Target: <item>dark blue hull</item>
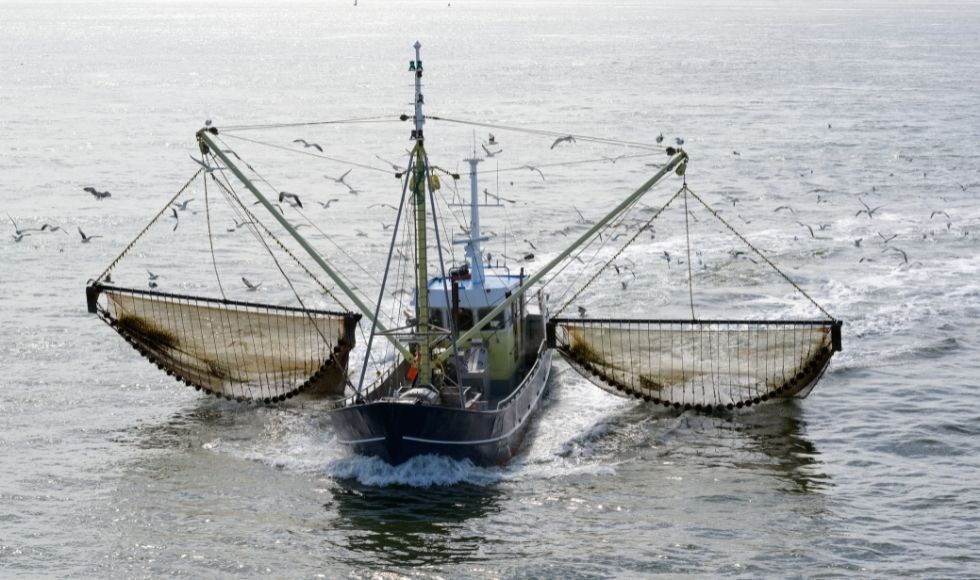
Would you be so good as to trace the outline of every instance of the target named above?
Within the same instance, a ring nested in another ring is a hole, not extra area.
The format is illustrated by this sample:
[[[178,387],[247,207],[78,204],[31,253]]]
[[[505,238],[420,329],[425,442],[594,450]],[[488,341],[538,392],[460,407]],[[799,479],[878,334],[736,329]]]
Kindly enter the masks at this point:
[[[422,454],[434,454],[469,460],[478,465],[486,466],[507,463],[519,449],[531,419],[538,407],[546,388],[551,366],[551,350],[543,349],[537,361],[514,392],[493,410],[473,411],[458,408],[387,401],[366,402],[336,409],[332,413],[338,440],[360,454],[379,457],[389,463],[396,465]]]

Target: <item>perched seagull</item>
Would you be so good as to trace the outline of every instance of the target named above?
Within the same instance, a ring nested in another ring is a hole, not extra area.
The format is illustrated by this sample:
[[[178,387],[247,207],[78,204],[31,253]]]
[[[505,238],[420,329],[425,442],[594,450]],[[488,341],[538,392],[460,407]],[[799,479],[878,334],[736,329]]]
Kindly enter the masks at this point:
[[[679,146],[683,145],[684,143],[684,139],[680,137],[676,137],[678,138],[675,138],[675,143]]]
[[[554,149],[558,145],[563,142],[571,143],[575,143],[575,138],[571,134],[566,136],[557,138],[551,145],[550,149]]]
[[[658,144],[662,143],[664,139],[662,132],[655,138],[655,142]]]
[[[321,205],[323,209],[328,209],[333,202],[337,202],[340,200],[337,198],[332,198],[324,202],[317,201],[317,203]]]
[[[88,236],[82,231],[80,227],[78,227],[78,231],[81,237],[82,243],[89,243],[91,240],[102,237],[101,235]]]
[[[223,170],[224,168],[209,165],[209,164],[194,157],[190,155],[188,156],[197,164],[207,173],[212,173],[216,170]]]
[[[291,206],[296,207],[302,208],[303,205],[298,195],[289,192],[281,191],[279,195],[279,202],[287,201]]]
[[[187,210],[187,206],[191,201],[195,201],[193,197],[182,202],[173,204],[178,210],[182,211],[186,211]]]
[[[578,306],[577,308],[579,314],[581,318],[584,318],[587,312],[586,308],[582,306]]]
[[[246,287],[247,287],[248,291],[255,291],[261,286],[261,282],[255,284],[251,283],[248,279],[243,276],[241,279]]]
[[[536,172],[538,172],[544,182],[545,178],[545,177],[542,171],[536,167],[529,165],[525,165],[521,167],[523,167]]]
[[[101,200],[106,198],[111,197],[111,194],[108,190],[100,192],[93,187],[86,187],[82,190],[88,192],[94,196],[97,200]]]
[[[308,148],[312,147],[316,149],[321,152],[323,152],[323,148],[319,144],[315,143],[310,143],[303,139],[296,139],[292,142],[299,143],[303,144],[304,148]]]

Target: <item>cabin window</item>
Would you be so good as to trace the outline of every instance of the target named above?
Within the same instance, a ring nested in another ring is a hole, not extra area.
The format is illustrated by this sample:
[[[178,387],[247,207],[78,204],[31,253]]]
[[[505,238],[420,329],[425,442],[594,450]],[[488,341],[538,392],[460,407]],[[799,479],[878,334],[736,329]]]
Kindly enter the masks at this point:
[[[458,331],[463,332],[472,328],[474,322],[472,310],[464,308],[459,308],[459,321],[458,319],[459,326]]]
[[[429,324],[442,328],[446,328],[447,325],[444,323],[443,309],[439,308],[430,308]]]
[[[487,324],[484,328],[490,330],[495,330],[503,328],[505,325],[505,315],[506,309],[504,309]],[[481,320],[489,314],[492,310],[492,308],[482,308],[478,310],[478,319]]]

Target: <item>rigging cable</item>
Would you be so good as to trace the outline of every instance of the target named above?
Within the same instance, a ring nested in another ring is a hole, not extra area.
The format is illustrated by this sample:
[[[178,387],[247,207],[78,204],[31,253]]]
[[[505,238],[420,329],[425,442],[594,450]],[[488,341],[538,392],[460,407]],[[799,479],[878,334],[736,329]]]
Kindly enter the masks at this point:
[[[690,189],[686,190],[731,232],[762,259],[786,281],[806,298],[811,303],[823,313],[829,320],[836,320],[832,315],[819,304],[804,290],[779,268],[766,256],[728,223],[719,213],[706,203],[703,199]]]
[[[685,175],[682,188],[684,195],[685,231],[686,236],[687,254],[688,277],[689,297],[692,321],[696,319],[693,295],[693,285],[692,262],[690,246],[690,237],[689,214],[686,176]]]
[[[598,269],[585,285],[580,288],[572,297],[560,307],[554,316],[559,317],[563,311],[583,293],[587,288],[591,286],[599,275],[630,246],[649,226],[655,219],[663,213],[678,196],[682,193],[683,189],[679,189],[642,227],[638,228],[637,232],[602,266]]]
[[[131,249],[149,229],[184,192],[196,179],[202,173],[203,169],[198,169],[186,183],[178,191],[174,196],[170,198],[162,208],[123,250],[95,280],[103,280],[119,262]]]
[[[314,126],[369,123],[395,122],[401,121],[400,117],[377,116],[373,117],[367,117],[339,120],[269,124],[241,125],[222,127],[222,133],[233,131],[260,130]]]
[[[394,254],[395,247],[403,210],[404,209],[408,182],[406,181],[402,193],[398,209],[396,213],[396,219],[384,271],[380,286],[379,294],[375,309],[374,318],[377,319],[380,312],[384,297],[392,258]],[[367,372],[369,357],[365,356],[364,362],[358,384],[356,390],[356,395],[360,398],[362,391],[363,385]],[[366,351],[370,353],[373,342],[376,332],[377,325],[372,323],[371,330],[366,345]],[[412,165],[410,161],[408,171],[412,171]]]
[[[236,135],[226,135],[228,138],[235,139],[259,145],[289,152],[295,154],[308,156],[326,160],[386,174],[392,174],[392,171],[361,163],[353,162],[329,156],[296,149],[285,146],[247,138]]]
[[[552,137],[563,137],[572,136],[576,140],[605,144],[611,144],[626,145],[660,151],[666,148],[662,145],[622,140],[584,135],[563,133],[550,130],[537,129],[495,124],[436,116],[426,115],[425,119],[465,125],[531,134]]]
[[[212,231],[212,227],[210,211],[210,206],[206,175],[203,179],[206,220],[208,232],[208,236],[211,259],[218,286],[223,299],[227,300],[220,277],[214,250],[214,239]],[[206,161],[205,157],[202,153],[202,162]]]
[[[301,217],[339,251],[355,266],[365,274],[373,282],[377,284],[380,283],[377,278],[341,246],[328,235],[299,208],[293,206],[293,210],[300,214]],[[342,276],[351,286],[356,287],[352,279],[331,264],[327,257],[321,254],[321,257],[333,267],[338,276]],[[274,186],[259,172],[249,165],[249,167],[261,181],[274,191],[281,191]],[[228,145],[222,141],[221,141],[223,145]]]

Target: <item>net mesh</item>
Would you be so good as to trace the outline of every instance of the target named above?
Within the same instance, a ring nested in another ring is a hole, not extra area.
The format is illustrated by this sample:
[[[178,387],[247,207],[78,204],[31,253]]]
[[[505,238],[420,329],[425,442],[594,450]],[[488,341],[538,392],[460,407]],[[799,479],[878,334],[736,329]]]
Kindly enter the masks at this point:
[[[770,322],[724,321],[630,321],[562,320],[552,321],[552,341],[569,363],[596,384],[609,391],[638,397],[668,406],[709,410],[715,408],[741,408],[776,398],[807,395],[822,374],[834,352],[839,349],[839,323],[834,321]]]
[[[343,394],[348,353],[352,344],[346,338],[358,316],[350,314],[176,295],[157,292],[102,287],[98,307],[99,315],[144,356],[164,370],[187,384],[230,399],[272,402],[283,400],[305,389],[314,388],[325,393]]]

